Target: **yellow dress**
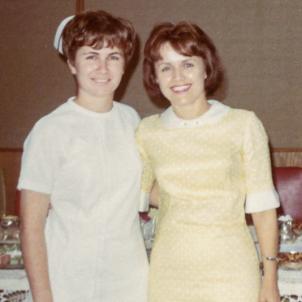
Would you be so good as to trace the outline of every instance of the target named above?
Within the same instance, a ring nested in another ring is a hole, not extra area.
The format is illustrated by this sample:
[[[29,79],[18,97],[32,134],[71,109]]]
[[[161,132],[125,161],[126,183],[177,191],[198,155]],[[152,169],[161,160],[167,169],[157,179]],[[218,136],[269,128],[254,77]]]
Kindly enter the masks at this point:
[[[160,190],[160,198],[158,224],[150,262],[149,289],[149,302],[258,302],[260,281],[259,264],[254,245],[245,222],[245,212],[254,212],[277,207],[279,202],[272,183],[270,161],[266,134],[261,123],[254,113],[245,110],[233,109],[216,101],[208,101],[212,106],[205,114],[194,120],[187,121],[178,119],[170,107],[161,115],[154,115],[143,120],[137,130],[137,139],[144,165],[142,184],[143,197],[147,197],[154,180],[158,182]]]

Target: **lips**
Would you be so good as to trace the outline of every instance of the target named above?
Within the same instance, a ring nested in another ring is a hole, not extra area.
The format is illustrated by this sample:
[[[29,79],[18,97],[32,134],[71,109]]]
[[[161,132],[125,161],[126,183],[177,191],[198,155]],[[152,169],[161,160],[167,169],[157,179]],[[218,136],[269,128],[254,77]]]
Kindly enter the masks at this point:
[[[96,78],[92,78],[93,81],[98,84],[105,84],[109,82],[111,80],[107,78],[106,79]]]
[[[174,93],[181,93],[186,92],[191,88],[192,84],[186,84],[182,85],[177,85],[171,86],[170,90],[171,89]]]

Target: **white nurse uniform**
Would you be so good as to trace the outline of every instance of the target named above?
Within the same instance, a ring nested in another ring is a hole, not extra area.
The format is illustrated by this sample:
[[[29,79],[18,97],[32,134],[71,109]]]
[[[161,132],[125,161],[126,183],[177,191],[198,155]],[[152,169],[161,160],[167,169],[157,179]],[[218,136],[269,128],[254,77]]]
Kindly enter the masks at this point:
[[[21,172],[18,188],[50,194],[51,203],[45,231],[46,235],[51,285],[55,302],[146,302],[148,262],[140,229],[138,214],[141,167],[139,155],[136,149],[134,133],[139,121],[137,113],[129,106],[114,102],[112,110],[106,113],[98,113],[90,111],[78,105],[71,98],[54,111],[37,122],[25,141]]]

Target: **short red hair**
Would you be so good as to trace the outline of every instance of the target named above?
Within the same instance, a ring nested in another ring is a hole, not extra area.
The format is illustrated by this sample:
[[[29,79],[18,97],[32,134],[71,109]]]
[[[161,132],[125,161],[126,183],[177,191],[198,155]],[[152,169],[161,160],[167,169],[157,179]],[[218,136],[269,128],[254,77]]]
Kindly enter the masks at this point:
[[[150,34],[150,35],[146,42],[144,50],[143,72],[145,88],[150,95],[156,97],[163,96],[156,81],[156,75],[154,66],[157,61],[161,59],[160,53],[160,49],[165,43],[169,43],[175,51],[186,56],[196,56],[201,57],[204,63],[207,76],[205,80],[205,90],[206,96],[208,96],[215,92],[223,78],[223,68],[215,46],[209,36],[199,27],[195,24],[183,21],[176,24],[170,23],[162,23],[154,27]]]
[[[81,13],[77,15],[67,23],[62,33],[63,49],[64,56],[73,63],[78,49],[83,46],[90,46],[97,49],[101,49],[105,45],[109,47],[118,47],[123,53],[126,63],[128,63],[132,57],[136,44],[136,40],[137,38],[136,33],[131,23],[127,20],[115,17],[104,11],[98,10],[96,11],[89,11]]]

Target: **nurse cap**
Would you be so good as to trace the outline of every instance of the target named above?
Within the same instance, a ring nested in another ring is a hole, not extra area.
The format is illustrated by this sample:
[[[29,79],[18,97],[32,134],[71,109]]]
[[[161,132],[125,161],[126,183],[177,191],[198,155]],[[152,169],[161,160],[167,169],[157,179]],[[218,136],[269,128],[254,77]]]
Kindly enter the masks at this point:
[[[59,53],[63,55],[62,38],[62,33],[66,25],[70,20],[74,18],[74,15],[70,16],[69,16],[62,20],[57,29],[55,34],[54,41],[54,47]]]

